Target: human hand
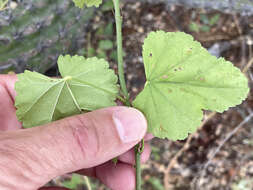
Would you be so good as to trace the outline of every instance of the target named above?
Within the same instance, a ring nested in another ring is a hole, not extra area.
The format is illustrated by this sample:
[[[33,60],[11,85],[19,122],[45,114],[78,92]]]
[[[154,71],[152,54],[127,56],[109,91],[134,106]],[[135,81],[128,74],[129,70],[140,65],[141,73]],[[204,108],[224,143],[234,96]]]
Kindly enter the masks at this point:
[[[146,121],[143,115],[138,111],[132,108],[128,108],[121,106],[107,108],[67,118],[34,128],[26,129],[22,129],[21,123],[16,118],[14,103],[15,94],[14,85],[17,79],[15,75],[0,75],[0,103],[1,107],[0,114],[0,190],[35,190],[39,188],[55,177],[71,172],[77,171],[80,174],[96,177],[103,183],[113,190],[133,190],[135,185],[134,158],[134,151],[132,147],[142,139],[146,133],[147,127]],[[141,158],[142,162],[146,161],[150,154],[150,149],[149,145],[145,143],[145,148]],[[58,190],[65,189],[54,187],[48,188],[44,187],[39,190]],[[118,162],[116,166],[110,160],[118,155]]]

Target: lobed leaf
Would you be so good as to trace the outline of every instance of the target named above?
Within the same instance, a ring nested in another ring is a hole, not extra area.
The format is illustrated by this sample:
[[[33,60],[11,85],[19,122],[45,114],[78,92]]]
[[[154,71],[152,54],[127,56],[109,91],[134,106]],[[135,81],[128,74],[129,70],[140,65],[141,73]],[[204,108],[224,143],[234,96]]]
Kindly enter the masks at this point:
[[[222,112],[233,106],[240,104],[246,98],[249,91],[247,78],[244,75],[238,68],[234,67],[232,63],[221,58],[217,58],[209,54],[207,50],[202,47],[199,42],[193,40],[192,36],[181,32],[176,32],[166,33],[161,30],[156,32],[151,32],[145,40],[143,47],[143,56],[146,76],[147,80],[144,89],[136,98],[133,103],[134,107],[141,110],[146,116],[149,126],[149,130],[155,137],[166,138],[173,140],[180,140],[186,138],[188,134],[194,132],[201,122],[203,115],[202,110],[208,110]]]
[[[73,1],[75,5],[76,6],[82,9],[85,5],[88,7],[94,6],[98,7],[102,2],[102,0],[73,0]]]
[[[86,59],[81,56],[72,56],[67,55],[58,57],[58,65],[60,73],[63,78],[59,79],[53,79],[36,72],[26,71],[22,74],[18,74],[18,81],[15,85],[15,89],[17,93],[15,104],[17,110],[16,114],[19,120],[23,122],[23,126],[26,128],[44,124],[72,115],[105,107],[117,105],[114,102],[118,93],[117,81],[117,77],[112,70],[109,69],[109,64],[103,59],[92,58]]]

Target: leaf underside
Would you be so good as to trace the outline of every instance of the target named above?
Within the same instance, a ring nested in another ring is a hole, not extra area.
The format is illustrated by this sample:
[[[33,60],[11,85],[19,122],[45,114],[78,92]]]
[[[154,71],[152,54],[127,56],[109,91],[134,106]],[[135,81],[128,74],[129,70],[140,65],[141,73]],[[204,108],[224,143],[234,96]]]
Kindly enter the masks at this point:
[[[60,79],[52,79],[36,72],[26,71],[22,74],[18,74],[18,81],[15,85],[15,89],[17,93],[15,104],[17,110],[16,114],[19,120],[23,122],[23,126],[27,128],[44,124],[69,116],[81,113],[84,111],[89,111],[105,107],[116,105],[114,101],[118,93],[117,78],[113,71],[109,69],[108,63],[102,59],[92,58],[86,59],[81,56],[60,56],[58,59],[58,65],[62,78]]]
[[[102,0],[73,0],[74,3],[76,7],[78,7],[82,9],[85,5],[88,7],[94,6],[97,7],[102,3]]]
[[[156,32],[151,32],[145,40],[143,47],[143,56],[146,76],[147,80],[144,89],[136,98],[133,103],[134,107],[141,110],[145,115],[148,121],[149,126],[149,130],[155,137],[166,138],[173,140],[181,140],[186,138],[188,134],[194,132],[201,122],[203,115],[202,110],[208,110],[222,112],[233,106],[240,104],[246,98],[249,91],[247,78],[241,72],[238,68],[234,67],[232,63],[221,58],[217,59],[216,57],[210,55],[207,50],[202,47],[199,42],[193,40],[192,36],[181,32],[176,32],[166,33],[161,30]]]

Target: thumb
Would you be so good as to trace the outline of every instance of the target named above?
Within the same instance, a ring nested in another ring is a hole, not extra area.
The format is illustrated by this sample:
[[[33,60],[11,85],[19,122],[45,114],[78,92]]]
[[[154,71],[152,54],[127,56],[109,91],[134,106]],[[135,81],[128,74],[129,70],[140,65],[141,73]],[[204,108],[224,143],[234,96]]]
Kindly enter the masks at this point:
[[[127,151],[140,141],[144,136],[146,132],[147,126],[145,118],[139,111],[132,108],[122,107],[121,106],[102,109],[60,120],[43,126],[22,130],[5,132],[0,135],[0,175],[13,176],[15,183],[24,187],[24,184],[30,184],[32,187],[37,188],[53,178],[60,175],[85,168],[89,168],[105,162]],[[2,170],[2,166],[7,166],[7,169]],[[1,171],[6,171],[3,175]]]

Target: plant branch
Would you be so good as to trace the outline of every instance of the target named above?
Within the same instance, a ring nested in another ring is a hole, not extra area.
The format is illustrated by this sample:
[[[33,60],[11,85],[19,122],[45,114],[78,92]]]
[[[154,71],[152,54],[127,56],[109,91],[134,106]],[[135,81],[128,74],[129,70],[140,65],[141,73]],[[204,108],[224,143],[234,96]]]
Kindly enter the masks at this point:
[[[115,12],[116,29],[117,41],[117,47],[118,65],[118,71],[120,83],[121,88],[124,96],[125,96],[126,100],[126,105],[129,106],[130,106],[129,97],[128,91],[127,91],[125,79],[124,75],[123,58],[122,41],[122,19],[120,14],[120,10],[119,1],[121,0],[113,0]]]

